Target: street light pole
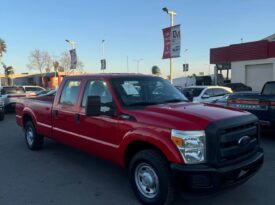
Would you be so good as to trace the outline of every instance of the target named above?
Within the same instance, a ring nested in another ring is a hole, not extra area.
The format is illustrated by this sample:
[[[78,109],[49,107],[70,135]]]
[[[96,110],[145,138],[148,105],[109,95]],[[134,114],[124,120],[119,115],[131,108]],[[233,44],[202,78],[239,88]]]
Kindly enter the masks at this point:
[[[70,44],[72,49],[75,49],[75,46],[76,42],[71,40],[67,40],[67,38],[65,41]]]
[[[104,59],[105,53],[105,40],[102,40],[102,59]]]
[[[139,68],[140,62],[144,59],[141,58],[139,59],[137,59],[133,61],[137,62],[137,73],[139,73]]]
[[[163,11],[167,13],[170,17],[170,27],[174,26],[174,17],[176,14],[176,12],[172,11],[165,7],[165,8],[162,9]],[[172,84],[173,74],[173,60],[174,59],[170,58],[170,81]]]

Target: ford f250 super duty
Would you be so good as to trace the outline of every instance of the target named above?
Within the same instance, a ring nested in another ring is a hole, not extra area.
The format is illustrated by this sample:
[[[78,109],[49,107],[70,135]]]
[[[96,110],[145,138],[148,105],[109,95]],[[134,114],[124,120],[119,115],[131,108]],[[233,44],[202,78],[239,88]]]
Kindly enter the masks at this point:
[[[173,199],[175,189],[184,188],[184,190],[197,191],[203,190],[218,191],[222,189],[243,183],[259,170],[263,162],[264,156],[259,144],[259,137],[258,120],[254,115],[247,112],[214,105],[188,102],[184,96],[166,80],[158,77],[134,74],[100,74],[96,75],[76,76],[65,77],[55,96],[49,95],[28,99],[19,99],[16,105],[16,121],[25,131],[26,145],[32,150],[42,149],[44,137],[48,137],[105,159],[110,160],[121,166],[129,169],[129,176],[131,185],[138,199],[144,204],[169,204]]]

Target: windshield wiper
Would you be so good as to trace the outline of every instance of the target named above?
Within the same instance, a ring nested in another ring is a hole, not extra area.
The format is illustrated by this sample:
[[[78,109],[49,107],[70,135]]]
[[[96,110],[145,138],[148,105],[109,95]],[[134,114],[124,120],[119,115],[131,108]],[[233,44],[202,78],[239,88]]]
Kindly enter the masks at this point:
[[[164,104],[167,103],[171,103],[184,102],[188,102],[188,100],[180,99],[169,99],[171,100],[167,100],[160,103]]]
[[[160,104],[156,102],[138,102],[136,103],[132,103],[127,106],[147,106],[151,105]]]

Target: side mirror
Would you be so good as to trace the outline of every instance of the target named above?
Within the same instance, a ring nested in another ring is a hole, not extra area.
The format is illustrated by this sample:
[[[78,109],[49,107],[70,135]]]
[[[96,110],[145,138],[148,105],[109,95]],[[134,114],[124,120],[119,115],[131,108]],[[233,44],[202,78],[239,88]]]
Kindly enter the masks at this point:
[[[85,107],[85,112],[87,116],[97,116],[101,115],[101,100],[100,96],[88,96],[87,98],[86,109]]]
[[[210,96],[206,94],[205,93],[202,97],[203,99],[207,99],[211,97]]]

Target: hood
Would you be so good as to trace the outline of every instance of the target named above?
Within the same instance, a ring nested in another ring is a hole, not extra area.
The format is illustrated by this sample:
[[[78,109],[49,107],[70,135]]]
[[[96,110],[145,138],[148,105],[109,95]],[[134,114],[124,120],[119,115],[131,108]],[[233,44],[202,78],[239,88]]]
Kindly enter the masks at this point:
[[[136,119],[138,122],[170,129],[191,130],[203,130],[212,122],[220,120],[225,119],[236,117],[244,115],[249,115],[249,113],[231,108],[226,108],[222,106],[209,104],[195,103],[172,103],[168,104],[164,104],[160,105],[148,106],[141,110],[132,110],[131,113]]]

